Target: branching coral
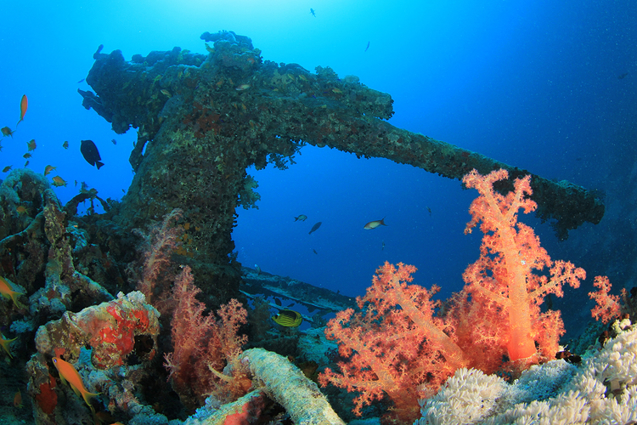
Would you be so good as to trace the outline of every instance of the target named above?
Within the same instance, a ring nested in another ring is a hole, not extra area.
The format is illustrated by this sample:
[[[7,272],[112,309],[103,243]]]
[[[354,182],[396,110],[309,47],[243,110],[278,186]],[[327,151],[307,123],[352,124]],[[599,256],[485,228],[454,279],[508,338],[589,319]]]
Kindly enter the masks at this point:
[[[436,313],[437,304],[430,300],[436,289],[429,291],[416,285],[408,285],[416,268],[399,264],[397,269],[387,262],[377,273],[365,297],[358,299],[360,313],[349,310],[340,313],[327,325],[326,336],[339,342],[339,353],[349,361],[339,363],[340,374],[327,369],[320,377],[322,385],[331,384],[361,393],[355,400],[355,413],[360,414],[363,406],[388,395],[394,403],[394,412],[403,422],[413,416],[410,406],[416,397],[415,388],[419,383],[429,396],[458,368],[474,367],[491,374],[501,366],[506,354],[517,372],[540,360],[553,359],[558,349],[559,338],[565,331],[558,311],[541,312],[540,305],[547,294],[562,296],[562,285],[567,283],[576,288],[585,276],[585,271],[566,261],[552,261],[531,228],[517,221],[518,210],[533,211],[537,206],[531,199],[530,176],[515,181],[514,190],[505,196],[494,191],[493,184],[507,177],[507,170],[495,171],[484,177],[474,170],[462,180],[468,187],[477,188],[481,195],[471,204],[472,221],[467,225],[466,233],[479,224],[484,234],[480,258],[467,268],[463,276],[466,283],[465,289],[446,303],[440,315]],[[549,276],[534,273],[547,268]]]
[[[178,245],[183,232],[183,228],[175,225],[182,215],[182,210],[174,209],[160,222],[151,227],[147,234],[136,228],[134,232],[143,238],[143,243],[141,248],[142,256],[141,275],[136,288],[145,295],[147,302],[153,305],[163,314],[170,313],[173,306],[173,302],[170,297],[170,284],[174,277],[168,270],[171,263],[171,255]]]
[[[204,315],[205,305],[195,298],[201,291],[194,284],[194,280],[189,267],[185,267],[178,277],[174,287],[173,296],[178,302],[173,314],[172,327],[172,336],[174,351],[165,356],[165,365],[170,371],[169,379],[184,404],[190,408],[201,406],[206,396],[211,393],[224,402],[231,401],[246,393],[251,384],[245,377],[237,362],[239,356],[242,352],[241,346],[247,342],[247,337],[238,335],[239,327],[247,322],[247,312],[237,300],[232,300],[217,311],[218,318],[213,314]],[[227,365],[231,365],[232,373],[226,374],[222,372]]]

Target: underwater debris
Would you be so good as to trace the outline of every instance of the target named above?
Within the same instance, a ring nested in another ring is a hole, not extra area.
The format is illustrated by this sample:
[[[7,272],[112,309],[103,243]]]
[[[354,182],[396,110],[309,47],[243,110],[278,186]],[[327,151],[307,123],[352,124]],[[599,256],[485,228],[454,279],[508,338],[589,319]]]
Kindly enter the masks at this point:
[[[334,411],[325,397],[320,391],[315,383],[309,380],[300,369],[292,364],[287,358],[260,348],[252,348],[244,352],[241,357],[241,361],[247,363],[250,371],[254,378],[264,386],[264,391],[270,399],[274,400],[284,407],[294,423],[299,424],[307,423],[328,424],[336,425],[345,423]]]
[[[178,48],[163,52],[152,52],[146,56],[136,55],[127,62],[119,49],[108,54],[98,51],[87,79],[94,92],[79,90],[86,108],[92,108],[111,124],[114,131],[121,135],[132,126],[138,128],[138,140],[129,158],[136,174],[118,215],[118,224],[126,229],[141,228],[150,220],[164,215],[174,208],[183,208],[185,222],[197,222],[208,235],[193,238],[190,263],[199,279],[214,282],[213,299],[228,299],[237,296],[239,265],[231,256],[234,245],[231,238],[237,206],[256,207],[257,193],[246,189],[246,169],[251,166],[261,169],[270,163],[283,170],[306,143],[321,147],[328,146],[363,157],[381,157],[408,164],[458,180],[473,168],[484,172],[500,168],[508,169],[512,178],[499,189],[510,190],[513,179],[530,173],[467,150],[395,127],[385,121],[393,115],[392,96],[365,86],[352,76],[342,79],[328,67],[319,67],[312,73],[295,64],[279,64],[263,59],[259,49],[254,48],[250,39],[230,31],[204,33],[201,39],[215,45],[202,54],[196,54]],[[533,175],[534,200],[540,205],[536,213],[544,220],[557,220],[555,228],[561,239],[566,238],[568,231],[587,221],[597,224],[605,212],[602,202],[580,186],[558,183]],[[156,86],[159,75],[162,87],[170,88],[171,97],[158,95]],[[203,261],[214,266],[202,268]]]

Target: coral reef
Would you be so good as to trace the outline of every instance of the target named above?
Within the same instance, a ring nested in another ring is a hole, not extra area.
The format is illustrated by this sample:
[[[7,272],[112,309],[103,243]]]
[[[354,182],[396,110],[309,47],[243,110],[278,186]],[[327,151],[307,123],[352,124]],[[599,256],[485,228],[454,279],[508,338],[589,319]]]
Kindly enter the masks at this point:
[[[160,314],[152,307],[145,303],[145,299],[140,292],[132,292],[126,295],[119,293],[117,300],[86,308],[78,313],[65,312],[61,319],[49,322],[38,329],[35,339],[37,351],[52,357],[56,355],[55,349],[63,349],[67,358],[78,358],[81,347],[90,346],[92,351],[91,360],[93,365],[101,369],[105,369],[123,365],[127,356],[132,352],[138,339],[142,336],[147,336],[154,340],[159,332],[158,318]],[[143,360],[147,355],[151,360],[155,354],[156,341],[142,352],[136,352],[137,358]]]
[[[64,407],[59,403],[57,393],[53,389],[59,387],[51,376],[53,368],[50,364],[51,358],[63,355],[68,362],[76,364],[86,347],[90,347],[90,359],[85,361],[85,371],[93,373],[101,369],[106,373],[92,379],[93,385],[100,384],[100,391],[110,397],[105,404],[117,406],[121,412],[128,412],[128,402],[123,403],[117,389],[131,372],[136,371],[138,381],[140,377],[139,363],[146,364],[156,356],[157,339],[159,332],[158,312],[151,306],[145,303],[145,297],[139,292],[132,292],[126,295],[119,293],[117,299],[84,309],[78,313],[65,312],[61,319],[49,322],[38,329],[35,339],[37,354],[33,355],[27,366],[29,373],[29,394],[36,401],[34,412],[37,423],[57,422],[65,416]],[[128,365],[127,358],[134,353],[135,357],[134,364]],[[69,394],[68,399],[73,399]]]
[[[626,316],[612,324],[613,337],[581,367],[555,361],[526,371],[513,386],[485,373],[497,371],[514,377],[523,367],[552,358],[562,331],[559,315],[538,308],[547,293],[560,294],[563,283],[575,285],[584,272],[568,263],[550,260],[531,230],[516,221],[517,211],[537,209],[539,217],[556,219],[559,236],[586,221],[598,223],[605,209],[599,200],[582,188],[563,182],[555,183],[466,150],[394,127],[384,121],[393,115],[391,96],[363,86],[355,76],[340,77],[328,67],[318,67],[314,74],[295,64],[278,64],[264,60],[249,38],[228,31],[203,35],[208,55],[193,54],[181,49],[135,56],[127,63],[119,51],[104,55],[99,48],[87,81],[97,93],[80,91],[86,107],[95,109],[121,133],[133,126],[140,129],[130,160],[137,175],[122,204],[100,198],[96,190],[85,187],[63,207],[45,177],[25,169],[12,171],[0,185],[0,272],[3,294],[13,299],[0,301],[0,344],[6,352],[1,372],[20,370],[7,381],[7,391],[26,387],[36,424],[94,423],[177,424],[199,408],[185,423],[254,423],[266,421],[343,424],[315,383],[317,366],[339,359],[340,372],[325,371],[320,381],[363,393],[355,401],[357,410],[388,395],[394,407],[384,419],[404,422],[417,416],[418,398],[439,395],[421,402],[423,421],[445,422],[546,420],[566,412],[573,421],[635,421],[635,335]],[[468,170],[508,169],[483,177],[474,172],[464,179],[465,186],[479,188],[481,195],[472,205],[470,229],[480,222],[485,235],[480,259],[465,271],[466,289],[444,304],[431,300],[436,290],[410,285],[415,267],[385,265],[356,306],[350,298],[295,281],[239,267],[231,237],[237,207],[256,208],[258,182],[246,173],[247,166],[285,168],[306,143],[336,148],[362,156],[381,156],[457,179]],[[304,306],[315,316],[303,316],[313,329],[277,329],[268,317],[274,304],[258,295],[286,298]],[[593,315],[607,321],[634,308],[619,305],[607,279],[597,278]],[[323,335],[324,313],[338,312]],[[84,399],[63,383],[65,375],[84,394]],[[80,202],[90,202],[87,215],[77,216]],[[249,320],[255,348],[246,348]],[[244,310],[239,300],[254,300],[252,309]],[[104,208],[105,214],[95,214],[95,200]],[[550,269],[545,275],[533,275],[533,269]]]

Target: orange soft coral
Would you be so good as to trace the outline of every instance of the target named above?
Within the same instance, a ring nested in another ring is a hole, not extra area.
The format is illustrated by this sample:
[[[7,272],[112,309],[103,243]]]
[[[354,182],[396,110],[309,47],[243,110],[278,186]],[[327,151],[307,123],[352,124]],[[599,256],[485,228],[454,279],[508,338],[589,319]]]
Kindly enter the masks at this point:
[[[616,318],[620,315],[621,310],[619,302],[619,296],[615,295],[608,295],[611,287],[608,277],[596,276],[594,282],[594,286],[600,289],[596,292],[589,292],[589,298],[596,300],[597,305],[591,312],[592,316],[597,320],[601,320],[605,324]]]
[[[529,175],[514,182],[514,189],[505,196],[493,190],[493,183],[508,178],[508,171],[501,169],[484,176],[474,170],[464,177],[463,182],[467,187],[477,189],[481,195],[471,203],[470,212],[473,217],[466,227],[465,233],[469,233],[479,222],[483,235],[480,258],[466,269],[463,277],[467,285],[466,289],[471,295],[475,303],[493,306],[492,312],[497,312],[497,320],[505,319],[500,323],[506,330],[506,338],[500,342],[507,347],[510,360],[515,361],[523,359],[527,362],[536,362],[536,342],[543,356],[552,357],[558,349],[558,339],[565,332],[558,312],[541,312],[539,307],[548,293],[563,296],[562,285],[566,283],[578,288],[581,279],[585,279],[585,271],[566,261],[552,261],[545,250],[540,246],[539,239],[530,227],[517,221],[518,210],[523,209],[526,214],[536,209],[537,204],[528,197],[532,194]],[[533,273],[548,268],[549,276]],[[486,317],[486,321],[496,319]]]
[[[467,367],[469,363],[462,350],[445,331],[451,331],[443,318],[434,315],[436,304],[430,297],[438,291],[436,286],[429,291],[419,285],[408,285],[413,279],[411,275],[417,268],[399,263],[397,268],[386,262],[383,267],[379,268],[365,297],[356,299],[363,312],[355,313],[352,308],[338,313],[335,319],[330,320],[326,329],[327,339],[338,340],[340,356],[348,358],[348,362],[339,362],[339,373],[328,369],[320,375],[319,382],[323,385],[331,384],[361,393],[355,400],[354,414],[361,415],[363,406],[382,399],[385,393],[393,400],[396,414],[406,421],[413,421],[417,414],[417,385],[427,380],[429,389],[434,390],[459,367]]]
[[[562,287],[566,282],[576,288],[585,276],[584,270],[564,261],[552,261],[531,228],[516,219],[520,209],[527,213],[535,210],[536,204],[528,197],[531,193],[530,177],[515,180],[513,191],[504,196],[494,191],[492,184],[509,176],[506,170],[498,170],[484,177],[474,170],[463,179],[465,186],[479,190],[480,195],[471,205],[472,221],[467,225],[466,234],[479,224],[484,233],[480,258],[467,268],[463,276],[467,286],[445,303],[433,302],[430,297],[438,291],[435,286],[429,291],[417,285],[409,285],[416,267],[399,264],[397,268],[388,263],[378,270],[372,285],[358,302],[361,312],[350,309],[339,313],[327,324],[326,337],[339,342],[339,353],[349,361],[338,363],[340,373],[328,369],[318,378],[322,385],[331,384],[361,393],[355,400],[354,412],[360,415],[363,407],[387,395],[394,401],[394,414],[403,424],[412,421],[417,398],[425,398],[434,393],[446,379],[460,367],[477,368],[488,374],[501,367],[507,353],[515,371],[543,359],[553,359],[558,349],[558,341],[564,330],[559,311],[541,312],[540,306],[547,294],[563,296]],[[595,298],[604,302],[607,309],[614,308],[607,302],[607,281],[600,278],[596,285],[602,287],[602,294]]]

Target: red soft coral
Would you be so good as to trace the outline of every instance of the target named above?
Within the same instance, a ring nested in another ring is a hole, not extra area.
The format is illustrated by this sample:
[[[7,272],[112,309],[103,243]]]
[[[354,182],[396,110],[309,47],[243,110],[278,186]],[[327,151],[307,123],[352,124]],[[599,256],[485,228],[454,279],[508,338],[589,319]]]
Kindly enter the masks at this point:
[[[221,372],[228,363],[238,364],[238,356],[242,353],[241,346],[247,342],[247,336],[238,334],[239,327],[247,322],[247,312],[237,300],[232,300],[217,311],[218,319],[212,313],[204,315],[205,305],[196,299],[196,295],[202,291],[194,285],[194,280],[189,267],[185,267],[178,277],[174,287],[173,296],[177,301],[172,323],[172,336],[174,351],[165,356],[165,365],[170,371],[169,379],[182,401],[187,407],[192,408],[202,405],[206,396],[214,392],[218,399],[225,403],[245,394],[248,385],[239,370],[233,377],[226,376]]]

